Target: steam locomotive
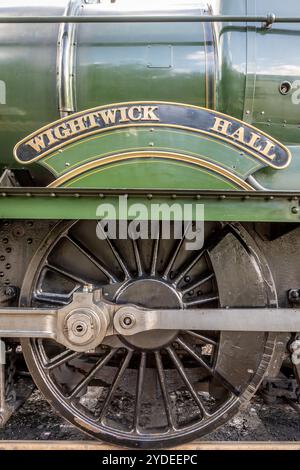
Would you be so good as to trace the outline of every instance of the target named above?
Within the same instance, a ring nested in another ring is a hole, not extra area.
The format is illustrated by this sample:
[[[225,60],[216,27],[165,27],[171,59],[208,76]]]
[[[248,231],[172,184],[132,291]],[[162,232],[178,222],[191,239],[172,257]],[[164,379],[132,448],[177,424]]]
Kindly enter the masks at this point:
[[[16,389],[18,371],[24,366],[23,358],[35,384],[61,416],[94,438],[129,447],[168,447],[208,434],[227,421],[260,390],[269,401],[280,395],[299,402],[300,372],[300,226],[300,67],[295,59],[300,48],[300,4],[294,0],[279,1],[269,0],[220,0],[216,6],[200,8],[196,3],[134,9],[121,0],[108,4],[87,0],[57,0],[43,3],[32,0],[2,0],[0,7],[0,242],[0,423],[3,427],[15,409],[22,390]],[[202,233],[201,247],[193,245],[188,235]]]

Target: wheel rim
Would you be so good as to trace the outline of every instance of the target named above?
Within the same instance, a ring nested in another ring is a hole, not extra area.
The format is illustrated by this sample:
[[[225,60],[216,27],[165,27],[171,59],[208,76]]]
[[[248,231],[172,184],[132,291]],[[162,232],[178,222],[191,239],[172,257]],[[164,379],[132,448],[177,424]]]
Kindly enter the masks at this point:
[[[151,446],[173,445],[210,432],[229,419],[243,401],[254,393],[267,367],[274,340],[267,334],[241,334],[191,331],[142,332],[129,340],[118,336],[105,339],[102,345],[93,352],[75,353],[50,340],[23,340],[22,345],[27,364],[37,385],[60,414],[77,426],[95,437],[119,444],[134,446]],[[97,240],[94,222],[60,223],[42,244],[28,269],[21,294],[21,305],[62,305],[70,302],[73,292],[88,283],[101,288],[109,301],[120,303],[132,302],[147,308],[214,307],[224,300],[224,289],[220,289],[216,275],[218,269],[214,253],[230,232],[239,245],[245,244],[236,228],[212,224],[207,227],[206,242],[202,252],[185,252],[183,236],[180,240],[164,241],[158,235],[155,241],[125,241]],[[239,357],[226,358],[228,344],[235,344],[246,367],[241,367]],[[254,261],[247,244],[245,254]]]

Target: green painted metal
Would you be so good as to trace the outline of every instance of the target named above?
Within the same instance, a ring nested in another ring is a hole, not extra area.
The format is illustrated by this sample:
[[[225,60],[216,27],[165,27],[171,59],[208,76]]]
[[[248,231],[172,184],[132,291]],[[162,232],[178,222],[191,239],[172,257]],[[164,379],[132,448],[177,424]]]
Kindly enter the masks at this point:
[[[138,20],[133,26],[120,11],[115,15],[123,20],[116,28],[115,23],[91,24],[79,24],[76,51],[76,98],[78,110],[120,101],[158,100],[178,102],[211,107],[206,101],[206,76],[208,39],[200,20],[205,22],[212,18],[200,17],[198,8],[192,14],[187,11],[183,16],[193,22],[178,21],[181,17],[173,13],[162,15],[164,22],[150,22],[155,15],[145,14],[146,24]],[[283,97],[277,88],[285,78],[293,83],[300,78],[299,67],[295,61],[300,47],[300,36],[296,25],[287,23],[291,19],[296,22],[300,15],[300,4],[293,0],[284,2],[267,0],[230,0],[221,2],[220,15],[214,16],[215,26],[215,36],[219,36],[219,49],[215,40],[214,48],[219,60],[212,64],[216,73],[217,101],[219,110],[254,124],[285,143],[300,144],[298,105],[293,105],[290,93]],[[30,0],[26,0],[17,7],[10,7],[8,2],[2,2],[0,9],[0,18],[3,22],[0,31],[0,53],[1,79],[6,85],[6,104],[0,104],[1,125],[0,132],[0,162],[11,167],[19,167],[12,159],[12,148],[19,140],[45,124],[59,118],[57,95],[56,71],[57,43],[59,24],[34,24],[34,35],[32,24],[4,24],[8,16],[16,16],[11,21],[20,22],[30,15],[36,16],[35,20],[47,21],[47,16],[61,18],[67,2],[62,0],[61,4],[45,5],[42,16],[40,7],[31,5]],[[101,21],[106,18],[105,14],[100,18],[101,5],[85,5],[78,21]],[[263,30],[260,24],[249,22],[266,20],[269,12],[274,12],[278,21],[285,17],[286,24],[274,24],[271,29]],[[171,63],[159,63],[163,47],[170,47]],[[149,55],[158,61],[159,66],[150,67]],[[173,16],[177,23],[167,22]],[[214,80],[214,76],[209,76],[208,81]]]
[[[300,222],[300,214],[299,197],[295,197],[294,193],[280,193],[270,192],[256,193],[241,191],[170,191],[152,190],[151,194],[147,194],[142,190],[134,190],[128,195],[127,204],[129,208],[138,203],[143,203],[151,214],[151,204],[166,204],[166,209],[162,211],[160,219],[164,219],[164,214],[169,215],[168,208],[177,203],[182,209],[184,204],[193,204],[193,214],[196,214],[196,208],[198,204],[204,204],[204,217],[206,221],[244,221],[267,222]],[[13,189],[7,189],[5,193],[0,193],[0,218],[9,219],[89,219],[98,220],[97,212],[100,204],[111,204],[116,210],[117,218],[119,215],[119,196],[124,196],[125,192],[120,190],[104,190],[100,193],[94,190],[75,190],[62,189],[58,190],[40,189],[31,189],[25,193],[23,187]],[[122,212],[120,217],[124,218],[126,214]]]
[[[88,145],[83,141],[80,147],[71,146],[42,160],[43,170],[36,164],[27,166],[36,184],[42,186],[51,181],[50,174],[60,177],[66,172],[98,157],[103,158],[126,148],[131,151],[173,151],[191,155],[203,155],[207,161],[214,162],[245,180],[252,173],[258,183],[270,191],[287,190],[300,191],[299,165],[300,151],[300,67],[295,59],[300,49],[300,35],[299,30],[300,4],[294,0],[223,0],[213,16],[200,16],[199,9],[192,11],[136,15],[132,13],[100,14],[102,5],[85,5],[79,18],[67,18],[64,22],[77,22],[75,84],[77,111],[116,102],[151,100],[177,102],[213,108],[251,124],[290,146],[293,156],[291,166],[281,171],[266,168],[230,148],[218,147],[216,143],[185,132],[156,131],[150,136],[148,131],[138,132],[134,138],[116,130]],[[39,7],[31,5],[29,0],[13,6],[6,0],[0,6],[0,79],[6,88],[6,103],[0,105],[0,167],[21,169],[22,165],[13,160],[12,149],[19,140],[42,126],[59,118],[57,89],[57,41],[60,24],[67,0]],[[162,188],[238,190],[237,186],[204,170],[192,166],[158,160],[154,162],[132,162],[93,170],[64,183],[69,186],[80,185],[91,188]],[[245,201],[247,219],[276,220],[295,220],[295,215],[286,216],[286,202],[275,201],[285,209],[275,211],[258,199],[255,204]],[[54,212],[54,207],[57,203],[54,197],[52,217],[69,217],[68,199],[62,201]],[[44,217],[43,205],[34,198],[28,198],[37,211],[36,217]],[[280,94],[279,87],[283,81],[290,81],[292,88],[286,95]],[[241,211],[237,208],[235,213],[226,212],[236,221]],[[11,201],[8,197],[2,205],[11,210]],[[13,200],[24,207],[23,198]],[[215,97],[208,96],[213,88],[217,92]],[[269,23],[272,27],[268,28],[259,23]],[[211,209],[214,218],[218,209]]]
[[[115,163],[104,167],[89,171],[63,184],[61,187],[74,188],[93,188],[98,187],[105,188],[110,187],[115,188],[119,187],[130,188],[143,188],[151,190],[153,188],[166,188],[171,189],[175,187],[182,189],[195,188],[208,189],[212,188],[221,190],[224,189],[238,189],[239,186],[227,180],[223,177],[212,173],[206,170],[196,168],[177,162],[168,162],[161,160],[159,162],[150,160],[146,162],[135,159],[135,161],[125,162],[119,164]],[[109,186],[106,184],[109,180]]]
[[[298,25],[288,24],[274,24],[269,30],[265,31],[257,24],[250,21],[246,24],[223,23],[219,28],[220,43],[219,52],[222,58],[221,65],[220,96],[219,95],[220,110],[244,120],[285,143],[296,146],[300,141],[299,114],[300,98],[300,68],[296,59],[300,46],[300,31]],[[300,3],[293,0],[288,0],[284,2],[271,0],[229,0],[221,2],[221,13],[225,15],[236,14],[253,16],[262,14],[266,11],[272,11],[276,17],[283,15],[297,17],[300,13]],[[289,82],[292,87],[286,95],[280,93],[279,89],[281,82]]]
[[[146,100],[179,101],[195,105],[206,106],[205,75],[206,70],[204,29],[202,25],[195,21],[191,23],[185,23],[121,24],[116,27],[112,24],[104,24],[100,27],[96,24],[80,25],[78,29],[75,76],[77,110],[84,109],[115,102]],[[42,126],[59,118],[57,94],[56,71],[58,24],[38,24],[33,26],[29,24],[2,24],[0,30],[0,57],[1,79],[6,85],[6,104],[0,105],[1,124],[0,131],[0,160],[3,165],[16,168],[21,168],[12,158],[13,147],[19,140]],[[172,63],[171,68],[169,61],[156,67],[155,61],[162,55],[162,48],[167,49]],[[49,4],[46,9],[49,15],[63,12],[66,1],[60,7]],[[11,10],[20,17],[26,15],[26,1],[17,9]],[[32,15],[39,14],[40,7],[31,7]],[[0,18],[6,9],[0,5]],[[82,16],[89,9],[89,5],[84,6]],[[35,176],[35,170],[33,166],[31,171]]]
[[[248,176],[265,165],[250,155],[243,153],[243,158],[240,158],[242,152],[229,143],[223,142],[215,138],[179,129],[154,127],[136,127],[107,131],[99,135],[79,140],[41,159],[40,163],[58,178],[89,163],[102,160],[111,155],[121,155],[127,152],[133,153],[158,152],[181,154],[210,162],[217,165],[245,181]],[[93,178],[87,182],[87,173],[84,180],[80,174],[73,181],[72,186],[83,187],[128,188],[138,187],[143,188],[166,188],[221,189],[220,184],[223,180],[223,188],[237,188],[219,176],[211,175],[209,171],[201,169],[190,164],[184,164],[179,157],[177,162],[165,162],[161,159],[153,159],[150,163],[136,157],[135,162],[123,163],[117,162],[98,169],[92,169]]]
[[[264,188],[270,188],[274,190],[295,191],[295,194],[299,189],[300,159],[300,148],[297,146],[291,146],[289,148],[293,156],[291,163],[288,168],[282,171],[275,171],[270,168],[268,170],[262,169],[254,175],[256,179]]]

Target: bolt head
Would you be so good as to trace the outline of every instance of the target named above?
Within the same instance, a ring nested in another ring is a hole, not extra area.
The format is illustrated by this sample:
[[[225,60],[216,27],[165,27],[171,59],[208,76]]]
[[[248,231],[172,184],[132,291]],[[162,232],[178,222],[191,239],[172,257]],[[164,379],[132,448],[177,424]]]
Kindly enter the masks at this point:
[[[16,292],[15,288],[11,286],[8,286],[5,290],[5,292],[4,292],[7,297],[11,297],[15,296]]]
[[[75,321],[72,326],[72,331],[75,336],[84,336],[86,333],[89,327],[89,325],[87,322],[78,320],[79,321]]]
[[[90,313],[88,309],[76,309],[70,313],[66,320],[65,325],[66,335],[69,341],[73,344],[77,345],[81,345],[86,344],[93,340],[95,334],[93,326],[94,319],[92,314]]]
[[[291,294],[292,297],[295,298],[299,298],[299,292],[297,291],[292,291]]]

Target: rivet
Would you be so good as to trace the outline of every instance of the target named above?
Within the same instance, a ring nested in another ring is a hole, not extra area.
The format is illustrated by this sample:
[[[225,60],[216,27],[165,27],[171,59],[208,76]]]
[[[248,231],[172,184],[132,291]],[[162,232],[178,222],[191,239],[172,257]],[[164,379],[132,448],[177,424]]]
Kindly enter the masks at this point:
[[[299,210],[299,209],[300,208],[295,206],[291,208],[291,212],[294,214],[298,214]]]

